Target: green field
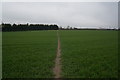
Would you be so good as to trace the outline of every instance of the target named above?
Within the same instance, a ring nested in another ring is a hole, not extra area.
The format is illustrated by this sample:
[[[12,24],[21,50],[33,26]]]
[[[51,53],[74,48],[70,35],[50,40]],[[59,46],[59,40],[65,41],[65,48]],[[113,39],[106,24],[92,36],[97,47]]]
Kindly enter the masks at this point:
[[[118,72],[117,74],[118,68],[118,53],[117,55],[118,47],[118,32],[116,31],[94,31],[85,30],[81,31],[60,31],[61,45],[62,50],[61,55],[62,53],[62,76],[66,78],[117,78]]]
[[[2,77],[2,32],[0,30],[0,80]]]
[[[3,74],[2,72],[3,78],[52,78],[54,76],[52,71],[54,64],[54,60],[56,55],[57,43],[56,31],[33,31],[29,32],[31,31],[27,32],[3,32],[3,54]]]
[[[107,30],[63,30],[59,31],[61,46],[61,62],[62,70],[61,74],[62,78],[117,78],[118,70],[118,33],[117,31]],[[55,60],[57,49],[57,31],[28,31],[24,32],[4,32],[2,33],[3,41],[2,51],[3,59],[3,73],[2,71],[3,78],[54,78],[53,69],[53,68],[55,64]]]

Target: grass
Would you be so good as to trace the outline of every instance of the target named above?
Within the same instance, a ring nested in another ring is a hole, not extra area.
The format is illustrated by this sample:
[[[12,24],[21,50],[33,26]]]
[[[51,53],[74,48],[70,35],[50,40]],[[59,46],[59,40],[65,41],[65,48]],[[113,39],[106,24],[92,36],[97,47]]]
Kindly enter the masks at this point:
[[[62,61],[62,72],[61,74],[63,78],[117,78],[118,70],[118,52],[117,54],[118,48],[118,44],[117,37],[118,39],[117,31],[101,31],[93,30],[95,31],[89,30],[74,31],[76,30],[72,31],[60,31],[61,45],[62,52],[61,50],[62,57],[61,55]]]
[[[0,30],[0,80],[2,77],[2,32]]]
[[[56,31],[30,31],[26,32],[3,32],[3,51],[3,71],[2,76],[3,74],[3,78],[52,78],[54,76],[52,70],[54,66],[54,60],[56,55],[57,43],[57,38]]]

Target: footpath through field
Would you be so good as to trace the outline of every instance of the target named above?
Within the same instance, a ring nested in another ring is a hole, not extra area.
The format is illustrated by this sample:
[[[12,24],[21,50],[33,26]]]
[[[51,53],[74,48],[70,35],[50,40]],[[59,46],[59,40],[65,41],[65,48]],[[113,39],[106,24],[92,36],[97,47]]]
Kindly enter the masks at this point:
[[[55,75],[55,78],[60,78],[61,76],[60,77],[61,70],[61,66],[60,62],[61,58],[60,59],[61,54],[60,41],[59,31],[57,31],[58,43],[57,52],[55,62],[55,66],[53,70]]]

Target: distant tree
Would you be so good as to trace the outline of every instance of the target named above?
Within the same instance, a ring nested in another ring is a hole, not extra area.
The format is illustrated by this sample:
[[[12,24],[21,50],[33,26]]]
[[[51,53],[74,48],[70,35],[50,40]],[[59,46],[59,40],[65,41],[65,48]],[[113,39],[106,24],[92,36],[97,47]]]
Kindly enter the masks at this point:
[[[71,26],[67,26],[67,29],[71,28],[69,27]]]
[[[72,30],[74,28],[71,27],[68,29]]]
[[[27,22],[27,24],[20,24],[16,25],[18,24],[12,24],[14,25],[2,23],[2,31],[22,31],[35,30],[58,30],[59,29],[57,25],[55,24],[51,25],[53,24],[50,25],[46,24],[30,24],[30,26]]]
[[[63,28],[62,29],[61,25],[59,29],[62,30]]]

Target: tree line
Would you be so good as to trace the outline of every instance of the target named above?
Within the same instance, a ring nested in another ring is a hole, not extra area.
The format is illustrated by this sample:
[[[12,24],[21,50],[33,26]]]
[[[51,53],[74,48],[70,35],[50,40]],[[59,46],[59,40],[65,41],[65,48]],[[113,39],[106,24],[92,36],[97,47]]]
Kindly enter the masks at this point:
[[[47,25],[49,24],[12,24],[14,25],[10,24],[2,23],[2,30],[3,32],[10,31],[25,31],[38,30],[58,30],[59,29],[57,25],[55,24]]]

